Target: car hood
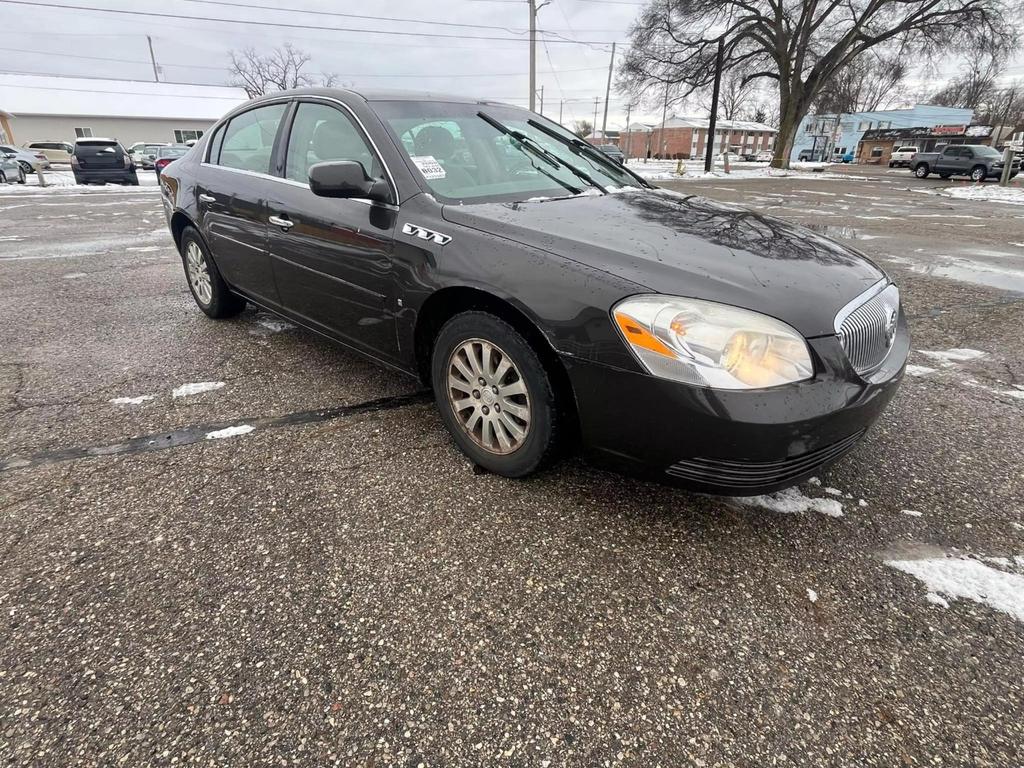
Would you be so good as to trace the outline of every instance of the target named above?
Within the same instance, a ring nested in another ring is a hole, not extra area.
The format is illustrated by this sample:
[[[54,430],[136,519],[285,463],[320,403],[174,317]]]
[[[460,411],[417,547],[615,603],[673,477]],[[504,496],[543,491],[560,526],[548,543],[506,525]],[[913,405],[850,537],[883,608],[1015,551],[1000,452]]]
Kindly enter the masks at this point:
[[[501,236],[605,271],[637,284],[640,290],[721,302],[746,308],[778,318],[808,337],[834,334],[834,317],[843,306],[885,276],[883,272],[860,253],[803,227],[697,196],[659,190],[624,190],[610,195],[590,194],[520,203],[444,206],[443,217],[453,223]]]

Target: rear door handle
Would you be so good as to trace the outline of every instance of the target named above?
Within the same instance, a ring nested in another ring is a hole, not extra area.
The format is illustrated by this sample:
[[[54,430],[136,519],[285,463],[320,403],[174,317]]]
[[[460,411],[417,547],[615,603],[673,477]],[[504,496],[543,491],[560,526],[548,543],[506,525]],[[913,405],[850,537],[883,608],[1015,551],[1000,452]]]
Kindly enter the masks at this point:
[[[269,222],[274,225],[280,227],[285,230],[290,229],[295,223],[286,217],[283,217],[275,215],[271,215],[268,219]]]
[[[212,203],[216,201],[216,197],[202,193],[197,196],[200,202],[208,203]]]

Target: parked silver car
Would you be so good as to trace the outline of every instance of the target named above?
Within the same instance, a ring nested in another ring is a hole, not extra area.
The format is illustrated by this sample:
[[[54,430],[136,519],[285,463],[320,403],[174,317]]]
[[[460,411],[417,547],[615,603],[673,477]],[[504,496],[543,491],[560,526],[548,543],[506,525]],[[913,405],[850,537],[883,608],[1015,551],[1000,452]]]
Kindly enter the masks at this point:
[[[5,154],[14,154],[19,164],[26,174],[33,173],[40,169],[50,169],[50,162],[45,155],[34,150],[28,150],[10,145],[0,145],[0,153]]]
[[[153,169],[158,150],[162,147],[168,146],[168,143],[153,143],[137,142],[128,148],[129,155],[135,163],[144,169]]]
[[[13,183],[19,183],[24,184],[27,176],[13,153],[0,153],[0,184]]]

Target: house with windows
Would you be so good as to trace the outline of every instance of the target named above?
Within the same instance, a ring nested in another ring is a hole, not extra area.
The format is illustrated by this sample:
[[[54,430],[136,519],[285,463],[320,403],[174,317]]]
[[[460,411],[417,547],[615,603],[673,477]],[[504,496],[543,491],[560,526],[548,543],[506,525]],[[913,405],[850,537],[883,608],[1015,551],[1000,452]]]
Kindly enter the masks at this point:
[[[222,115],[247,100],[246,92],[235,87],[0,73],[0,131],[5,142],[20,145],[37,141],[73,141],[77,138],[102,137],[118,139],[125,147],[137,142],[180,143],[201,137]]]
[[[919,105],[910,108],[839,114],[808,115],[803,121],[795,139],[793,149],[790,157],[791,161],[805,160],[840,160],[845,153],[858,153],[858,145],[866,131],[914,128],[929,128],[952,125],[962,126],[970,124],[973,118],[973,110],[933,105]]]

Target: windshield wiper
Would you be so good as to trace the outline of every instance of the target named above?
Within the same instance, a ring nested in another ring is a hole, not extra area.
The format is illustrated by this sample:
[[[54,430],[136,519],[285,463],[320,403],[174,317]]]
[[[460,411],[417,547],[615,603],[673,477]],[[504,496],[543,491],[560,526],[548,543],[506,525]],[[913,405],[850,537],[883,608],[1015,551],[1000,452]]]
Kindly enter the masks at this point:
[[[528,119],[527,124],[570,148],[575,154],[584,155],[613,170],[617,173],[626,173],[646,187],[652,186],[644,179],[624,166],[617,163],[587,142],[578,138],[569,139],[547,126],[533,119]]]
[[[564,167],[581,180],[605,194],[608,194],[606,189],[584,171],[565,161],[539,144],[536,140],[521,131],[508,127],[480,110],[477,115],[500,132],[513,138],[523,147],[555,168]],[[569,189],[574,190],[574,194],[579,194],[583,190],[576,189],[562,181],[538,168],[543,173]]]

